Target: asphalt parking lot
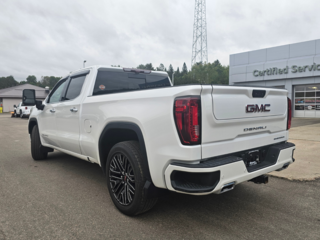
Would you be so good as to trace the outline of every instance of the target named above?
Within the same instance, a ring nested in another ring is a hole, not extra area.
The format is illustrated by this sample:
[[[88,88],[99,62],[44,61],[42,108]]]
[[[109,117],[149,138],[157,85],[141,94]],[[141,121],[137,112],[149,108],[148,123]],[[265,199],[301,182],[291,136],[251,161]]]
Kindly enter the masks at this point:
[[[32,158],[30,152],[30,145],[26,119],[12,118],[7,114],[0,114],[0,239],[319,239],[320,233],[320,179],[312,181],[291,181],[274,177],[270,177],[270,183],[266,185],[258,185],[248,182],[237,186],[233,191],[223,194],[198,197],[173,193],[160,199],[155,208],[148,212],[137,217],[127,217],[116,210],[109,196],[105,179],[98,165],[86,162],[56,151],[48,156],[48,160],[35,162]]]

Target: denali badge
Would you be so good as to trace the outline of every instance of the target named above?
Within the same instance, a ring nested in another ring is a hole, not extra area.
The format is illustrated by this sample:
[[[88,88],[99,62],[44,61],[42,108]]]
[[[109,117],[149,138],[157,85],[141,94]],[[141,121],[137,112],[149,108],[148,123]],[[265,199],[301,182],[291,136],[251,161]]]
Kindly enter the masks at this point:
[[[260,126],[260,127],[246,128],[245,127],[244,132],[258,130],[262,130],[267,128],[267,126],[262,127],[264,126]]]
[[[260,108],[258,104],[251,104],[246,106],[246,111],[247,113],[258,112],[269,112],[270,110],[271,109],[266,109],[272,105],[268,104],[261,104]]]

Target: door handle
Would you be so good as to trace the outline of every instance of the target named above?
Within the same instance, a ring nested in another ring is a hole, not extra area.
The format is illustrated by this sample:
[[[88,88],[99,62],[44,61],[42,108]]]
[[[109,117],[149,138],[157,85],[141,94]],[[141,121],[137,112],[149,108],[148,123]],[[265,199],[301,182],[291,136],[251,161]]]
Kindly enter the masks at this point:
[[[50,111],[51,113],[55,113],[55,109],[50,109]]]
[[[78,110],[78,109],[74,107],[75,108],[71,108],[70,111],[73,112],[77,112]]]

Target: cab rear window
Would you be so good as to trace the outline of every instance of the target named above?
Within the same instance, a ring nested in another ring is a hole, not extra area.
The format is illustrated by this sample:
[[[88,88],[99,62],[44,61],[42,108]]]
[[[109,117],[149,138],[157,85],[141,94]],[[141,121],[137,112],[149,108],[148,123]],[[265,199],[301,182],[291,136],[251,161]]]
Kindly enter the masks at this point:
[[[116,71],[112,71],[104,69],[99,69],[96,80],[93,92],[93,95],[97,95],[115,93],[146,89],[155,88],[159,88],[164,87],[171,86],[169,78],[165,75],[155,74],[149,74],[129,72]]]

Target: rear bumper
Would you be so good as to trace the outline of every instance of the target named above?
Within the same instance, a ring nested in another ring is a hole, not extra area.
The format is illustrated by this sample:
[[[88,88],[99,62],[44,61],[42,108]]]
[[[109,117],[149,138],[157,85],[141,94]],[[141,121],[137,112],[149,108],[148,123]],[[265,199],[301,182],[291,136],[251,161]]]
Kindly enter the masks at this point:
[[[214,193],[219,194],[224,186],[230,183],[234,183],[235,186],[240,183],[270,172],[282,169],[282,168],[286,167],[294,162],[293,156],[293,152],[295,148],[295,145],[291,143],[282,143],[270,147],[268,151],[268,158],[262,164],[247,168],[242,158],[237,156],[231,156],[212,159],[198,164],[170,163],[165,171],[165,180],[168,190],[195,195],[204,195]],[[185,178],[178,182],[176,178],[177,178]]]
[[[29,117],[30,115],[30,110],[29,109],[27,110],[22,111],[23,118],[24,117]]]

